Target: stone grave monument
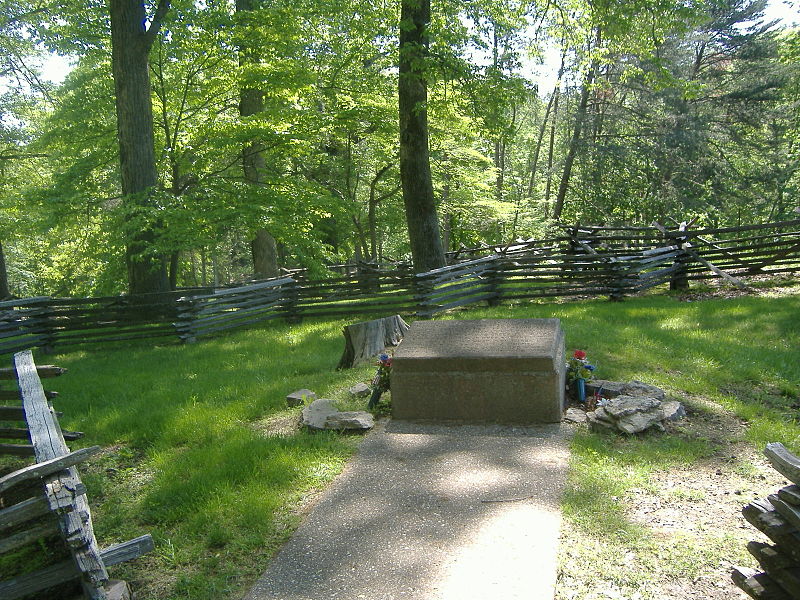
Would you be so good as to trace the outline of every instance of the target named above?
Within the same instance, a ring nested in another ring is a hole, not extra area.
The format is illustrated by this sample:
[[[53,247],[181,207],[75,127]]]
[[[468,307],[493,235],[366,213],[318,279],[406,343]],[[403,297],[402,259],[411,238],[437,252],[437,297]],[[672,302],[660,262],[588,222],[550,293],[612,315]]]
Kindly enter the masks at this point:
[[[482,422],[517,424],[548,423],[559,422],[563,417],[565,377],[565,345],[564,334],[558,319],[486,319],[482,320],[418,321],[413,324],[394,355],[391,378],[392,415],[395,419],[410,420]]]

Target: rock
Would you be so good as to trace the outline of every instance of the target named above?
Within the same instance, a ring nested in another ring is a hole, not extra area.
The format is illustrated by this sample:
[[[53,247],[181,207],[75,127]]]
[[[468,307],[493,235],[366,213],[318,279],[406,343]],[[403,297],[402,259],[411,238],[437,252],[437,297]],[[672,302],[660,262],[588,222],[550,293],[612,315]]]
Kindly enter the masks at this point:
[[[317,399],[316,393],[307,389],[300,389],[286,396],[286,403],[288,407],[302,406],[308,401],[313,401]]]
[[[622,386],[622,395],[649,397],[661,401],[665,398],[665,392],[660,388],[636,380],[632,380]]]
[[[338,412],[334,407],[331,400],[322,398],[314,401],[310,404],[304,407],[302,411],[301,421],[301,425],[313,429],[317,429],[321,430],[326,428],[326,422],[328,417]]]
[[[129,586],[125,581],[117,580],[109,580],[107,584],[103,588],[106,594],[107,600],[131,600],[131,592]]]
[[[601,407],[597,407],[593,414],[597,419],[613,425],[614,421],[612,417],[606,412],[604,407],[600,406]]]
[[[602,388],[601,396],[608,398],[613,398],[623,394],[622,390],[625,385],[625,383],[606,380],[597,379],[585,383],[587,396],[592,396],[599,390]]]
[[[648,411],[632,413],[624,416],[616,421],[616,427],[620,430],[626,433],[631,434],[642,432],[651,427],[656,425],[662,429],[661,422],[663,419],[663,413],[659,405]]]
[[[586,413],[587,421],[590,431],[596,432],[603,431],[609,431],[618,432],[618,430],[614,424],[598,418],[596,414],[597,411]]]
[[[347,412],[337,412],[328,416],[324,425],[324,429],[356,431],[362,431],[370,429],[374,427],[374,419],[371,413],[364,411],[351,411]]]
[[[587,420],[587,413],[582,410],[578,408],[569,408],[566,412],[563,420],[568,422],[575,423],[585,423]]]
[[[334,406],[331,400],[322,398],[315,401],[302,409],[301,425],[316,430],[338,430],[362,431],[374,427],[374,419],[370,413],[363,411],[339,412]]]
[[[362,382],[360,382],[355,385],[349,388],[349,392],[351,396],[362,398],[370,396],[371,392],[371,388],[366,384]]]
[[[615,398],[621,395],[653,397],[659,400],[663,400],[665,396],[665,392],[660,388],[635,380],[630,381],[626,383],[608,380],[596,379],[586,383],[586,392],[587,396],[591,396],[602,388],[601,395],[606,398]]]
[[[639,413],[645,413],[659,409],[657,412],[661,415],[660,410],[661,403],[657,398],[626,395],[622,395],[608,401],[603,407],[605,411],[612,419],[616,420]]]
[[[687,414],[684,406],[680,402],[672,400],[674,401],[667,401],[662,403],[663,420],[674,421],[684,418]]]

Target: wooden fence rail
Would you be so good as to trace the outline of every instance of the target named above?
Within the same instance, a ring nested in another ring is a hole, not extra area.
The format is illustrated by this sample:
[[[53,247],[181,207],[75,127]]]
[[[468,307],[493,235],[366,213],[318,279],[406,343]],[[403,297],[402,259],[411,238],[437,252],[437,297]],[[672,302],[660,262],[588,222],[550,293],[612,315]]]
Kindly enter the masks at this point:
[[[40,377],[60,374],[64,370],[51,367],[36,368],[30,350],[14,354],[14,374],[18,383],[21,407],[5,407],[19,410],[0,412],[0,419],[22,422],[26,427],[9,428],[12,434],[31,443],[20,447],[30,447],[35,463],[0,477],[0,554],[13,552],[44,539],[60,537],[69,552],[70,558],[42,568],[0,580],[0,598],[11,600],[34,594],[68,581],[79,579],[86,598],[93,600],[107,599],[106,587],[109,582],[107,566],[134,558],[153,549],[152,538],[147,535],[101,551],[94,534],[86,491],[75,466],[101,451],[97,446],[71,452],[67,446],[55,413],[48,402],[48,394],[43,390]],[[4,444],[0,448],[0,453],[20,454]]]
[[[567,296],[607,296],[616,299],[667,284],[674,289],[686,288],[690,281],[721,277],[733,285],[744,286],[741,276],[794,274],[800,271],[800,219],[792,221],[715,229],[693,230],[686,221],[673,227],[626,227],[562,226],[563,234],[540,240],[520,240],[501,246],[486,246],[449,253],[450,266],[415,275],[408,263],[336,265],[336,277],[311,280],[300,270],[278,278],[228,288],[184,290],[167,294],[97,298],[32,298],[0,302],[0,354],[32,347],[54,348],[83,343],[169,337],[189,342],[230,329],[254,325],[271,319],[379,314],[414,314],[427,318],[445,310],[474,303]]]

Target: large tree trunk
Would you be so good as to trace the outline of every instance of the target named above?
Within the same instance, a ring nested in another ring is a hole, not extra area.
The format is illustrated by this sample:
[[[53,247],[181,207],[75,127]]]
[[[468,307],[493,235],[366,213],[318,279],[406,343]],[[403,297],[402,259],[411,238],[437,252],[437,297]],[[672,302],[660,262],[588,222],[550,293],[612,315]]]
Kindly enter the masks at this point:
[[[259,228],[251,242],[253,262],[254,278],[261,279],[279,276],[277,244],[273,236],[264,228]],[[243,148],[242,161],[243,173],[245,181],[254,185],[263,185],[263,176],[266,166],[263,148],[260,142],[254,141]],[[263,91],[243,84],[240,94],[239,111],[241,117],[248,117],[263,112],[264,108],[264,102]],[[240,55],[240,66],[259,62],[261,58],[259,50],[244,43],[239,49]],[[236,0],[236,13],[255,10],[256,0]]]
[[[446,265],[441,242],[430,168],[428,140],[427,101],[427,85],[424,72],[428,43],[426,30],[430,20],[430,0],[402,0],[401,11],[399,56],[399,81],[398,86],[400,134],[400,175],[414,269],[418,273]]]
[[[279,275],[277,245],[275,239],[271,236],[267,230],[262,228],[257,231],[253,240],[251,240],[251,248],[255,279],[261,279],[275,277]]]
[[[165,257],[153,251],[159,225],[147,217],[148,210],[152,205],[152,194],[157,182],[148,58],[151,46],[169,6],[169,0],[161,0],[147,29],[148,17],[143,3],[135,0],[110,0],[112,46],[112,70],[114,80],[120,157],[122,192],[128,205],[144,214],[144,225],[126,241],[126,262],[130,294],[167,291],[169,287]]]

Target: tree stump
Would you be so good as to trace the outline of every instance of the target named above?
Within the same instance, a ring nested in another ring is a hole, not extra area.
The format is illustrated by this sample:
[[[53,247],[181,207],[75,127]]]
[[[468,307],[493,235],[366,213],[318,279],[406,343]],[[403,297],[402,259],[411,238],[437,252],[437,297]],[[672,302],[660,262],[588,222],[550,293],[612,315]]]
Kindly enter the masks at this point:
[[[371,360],[390,346],[397,346],[410,326],[398,315],[349,325],[342,330],[345,337],[345,348],[337,369],[349,368],[367,360]]]

